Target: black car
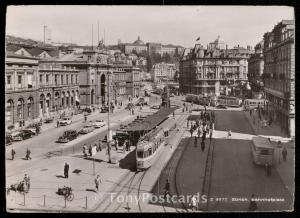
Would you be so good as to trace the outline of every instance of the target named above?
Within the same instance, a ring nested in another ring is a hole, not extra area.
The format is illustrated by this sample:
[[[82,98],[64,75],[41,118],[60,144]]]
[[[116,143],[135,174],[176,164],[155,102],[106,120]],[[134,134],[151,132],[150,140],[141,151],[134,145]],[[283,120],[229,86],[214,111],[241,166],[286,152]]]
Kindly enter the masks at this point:
[[[108,106],[104,105],[106,106],[103,105],[101,108],[101,113],[107,113],[109,110]]]
[[[219,109],[226,109],[228,108],[224,105],[217,105],[216,108]]]
[[[54,117],[49,117],[45,119],[44,123],[52,123],[54,121]]]
[[[87,107],[88,108],[85,108],[81,111],[88,113],[88,114],[92,113],[92,109]]]
[[[77,138],[78,134],[76,130],[68,130],[64,132],[62,136],[59,137],[58,142],[65,143],[66,143]]]
[[[32,137],[33,133],[31,130],[24,129],[26,130],[20,130],[17,134],[12,136],[14,142],[15,141],[21,141]]]
[[[12,144],[13,140],[12,136],[9,134],[5,136],[5,145],[7,146]]]

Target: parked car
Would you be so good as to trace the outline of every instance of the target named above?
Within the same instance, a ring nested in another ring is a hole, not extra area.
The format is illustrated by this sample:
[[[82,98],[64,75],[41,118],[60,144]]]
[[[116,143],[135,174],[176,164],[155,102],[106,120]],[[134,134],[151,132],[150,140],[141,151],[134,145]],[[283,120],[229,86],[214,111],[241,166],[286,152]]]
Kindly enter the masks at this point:
[[[54,117],[49,117],[45,119],[44,123],[52,123],[54,121]]]
[[[86,134],[91,132],[95,129],[94,128],[92,124],[88,124],[86,125],[81,129],[80,130],[78,133],[81,134]]]
[[[60,120],[59,121],[59,125],[62,126],[70,125],[72,122],[71,118],[66,117]]]
[[[88,114],[92,113],[92,109],[88,107],[86,108],[85,108],[81,111],[88,113]]]
[[[12,144],[13,143],[13,139],[12,135],[8,134],[5,136],[5,145],[7,146]]]
[[[219,109],[226,109],[228,108],[224,105],[217,105],[216,108]]]
[[[154,105],[149,108],[151,109],[160,109],[160,105]]]
[[[12,135],[13,141],[21,141],[32,137],[33,134],[32,131],[28,130],[24,129],[26,130],[21,130],[13,133]]]
[[[93,128],[100,128],[106,125],[106,121],[102,120],[96,120],[96,121],[91,124],[95,127]]]
[[[68,130],[64,132],[63,135],[58,138],[58,142],[62,143],[66,143],[77,138],[78,134],[76,130]]]
[[[32,132],[32,135],[36,135],[36,128],[34,127],[27,127],[26,130],[28,130]]]
[[[108,106],[104,105],[102,105],[101,110],[100,112],[103,113],[107,113],[109,110]]]
[[[120,129],[126,129],[128,126],[129,125],[121,124],[120,127]]]

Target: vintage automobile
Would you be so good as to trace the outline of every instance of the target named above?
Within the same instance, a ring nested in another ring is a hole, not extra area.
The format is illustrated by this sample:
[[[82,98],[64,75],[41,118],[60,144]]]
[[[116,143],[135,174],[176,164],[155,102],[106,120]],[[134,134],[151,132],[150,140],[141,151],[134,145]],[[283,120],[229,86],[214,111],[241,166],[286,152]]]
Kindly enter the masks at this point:
[[[100,128],[106,125],[106,121],[102,120],[97,120],[93,122],[92,121],[92,126],[95,128]]]
[[[36,127],[27,127],[26,130],[28,130],[32,132],[32,135],[36,135]]]
[[[94,126],[92,124],[88,124],[86,125],[81,129],[80,130],[78,133],[81,134],[86,134],[92,132],[94,130]]]
[[[224,105],[217,105],[216,108],[219,109],[226,109],[228,108]]]
[[[101,111],[99,112],[103,113],[107,113],[109,110],[108,106],[104,105],[101,107]]]
[[[76,130],[68,130],[64,132],[63,135],[58,138],[58,142],[62,143],[66,143],[77,138],[78,134]]]
[[[16,132],[15,131],[12,135],[13,141],[21,141],[32,137],[33,134],[32,131],[28,130],[24,129],[26,130],[20,130]]]
[[[66,117],[60,120],[59,121],[59,125],[62,126],[70,125],[72,122],[71,118]]]
[[[154,105],[149,108],[151,109],[155,109],[159,110],[160,109],[160,105]]]
[[[54,121],[54,117],[49,117],[45,119],[44,123],[52,123]]]

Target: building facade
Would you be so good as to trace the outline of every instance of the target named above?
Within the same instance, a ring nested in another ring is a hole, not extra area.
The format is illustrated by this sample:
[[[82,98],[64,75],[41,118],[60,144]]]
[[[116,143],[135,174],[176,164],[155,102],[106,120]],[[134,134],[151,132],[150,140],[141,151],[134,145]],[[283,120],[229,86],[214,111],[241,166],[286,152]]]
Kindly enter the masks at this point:
[[[207,50],[200,44],[196,44],[194,48],[184,55],[180,62],[179,69],[179,78],[180,92],[187,93],[209,95],[215,95],[217,96],[221,94],[226,95],[240,95],[238,87],[239,87],[247,82],[248,64],[248,52],[244,52],[232,54],[234,52],[226,46],[223,50],[223,43],[219,38],[213,42],[214,47],[207,46]],[[216,44],[221,41],[221,46]]]
[[[264,86],[263,81],[263,77],[264,63],[263,50],[264,42],[262,41],[255,46],[255,53],[249,58],[248,63],[248,78],[251,89],[251,97],[256,99],[262,98],[264,97],[264,93],[263,86]]]
[[[294,20],[283,20],[274,27],[272,31],[264,34],[264,89],[266,97],[268,101],[267,110],[269,116],[280,124],[282,128],[289,136],[294,137],[295,135],[295,57],[294,32],[295,28]]]
[[[151,72],[152,80],[155,83],[162,83],[170,81],[174,81],[175,79],[176,68],[175,64],[171,64],[162,62],[163,63],[158,63],[153,65]]]
[[[6,52],[5,67],[5,130],[22,128],[38,118],[39,111],[38,110],[38,105],[39,101],[38,96],[39,84],[37,80],[38,70],[38,59],[33,57],[28,57],[15,54],[11,52]]]
[[[42,117],[48,116],[54,113],[60,113],[64,111],[73,110],[80,104],[79,75],[79,71],[76,67],[64,66],[58,62],[44,61],[40,61],[39,66],[39,73],[38,77],[39,87],[39,116]]]
[[[138,35],[138,39],[132,43],[129,43],[121,44],[122,49],[125,54],[130,54],[134,51],[136,51],[138,53],[143,53],[143,52],[147,53],[147,45],[145,45],[145,43],[141,40],[139,36]]]

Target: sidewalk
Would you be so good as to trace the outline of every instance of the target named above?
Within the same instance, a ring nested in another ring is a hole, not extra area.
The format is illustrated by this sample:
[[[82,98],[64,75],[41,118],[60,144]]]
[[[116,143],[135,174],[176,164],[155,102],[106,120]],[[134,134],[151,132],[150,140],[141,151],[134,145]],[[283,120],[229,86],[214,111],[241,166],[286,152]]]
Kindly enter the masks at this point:
[[[275,148],[274,157],[274,166],[278,173],[281,179],[285,186],[293,197],[294,195],[295,180],[294,182],[295,175],[295,143],[282,132],[278,124],[274,123],[270,126],[266,127],[262,127],[259,125],[257,123],[259,119],[257,113],[253,113],[251,119],[250,113],[245,111],[245,115],[250,124],[257,135],[267,138],[270,138],[272,144]],[[286,146],[288,151],[287,162],[283,162],[282,155],[281,153],[283,148],[279,148],[277,142],[282,141],[282,146]],[[253,119],[255,119],[255,123],[254,125]]]
[[[125,152],[112,150],[112,160],[114,159],[118,162],[115,164],[111,164],[107,163],[108,157],[106,154],[106,149],[101,150],[103,151],[97,153],[93,158],[83,158],[82,154],[76,154],[69,157],[64,156],[41,160],[36,168],[27,170],[12,177],[7,178],[7,187],[12,184],[17,183],[22,180],[25,173],[29,174],[31,181],[31,185],[30,192],[25,195],[25,206],[24,203],[24,196],[19,193],[12,192],[6,197],[7,203],[7,208],[10,209],[22,210],[26,209],[31,210],[80,211],[88,210],[94,207],[103,196],[107,194],[105,190],[110,190],[111,187],[115,185],[117,181],[129,171],[129,169],[119,167],[119,161],[125,158],[130,152]],[[56,193],[59,187],[63,187],[64,185],[72,187],[74,195],[74,201],[66,201],[66,209],[63,196],[57,195]],[[99,174],[102,180],[98,194],[95,190],[94,177]],[[63,175],[64,163],[66,162],[70,165],[69,178],[65,179]],[[93,164],[95,168],[95,175],[93,175]],[[132,146],[130,151],[134,153],[134,149]],[[75,174],[74,170],[81,171]]]

